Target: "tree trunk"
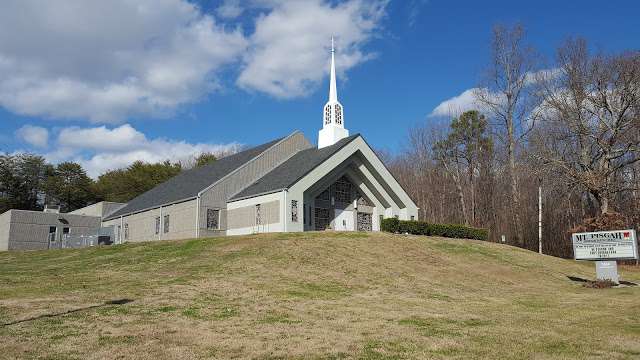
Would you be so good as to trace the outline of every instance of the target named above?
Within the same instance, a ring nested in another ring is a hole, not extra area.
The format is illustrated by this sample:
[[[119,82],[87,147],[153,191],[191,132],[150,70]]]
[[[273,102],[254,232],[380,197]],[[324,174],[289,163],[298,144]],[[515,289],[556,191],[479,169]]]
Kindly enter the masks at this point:
[[[517,183],[517,181],[515,151],[515,144],[513,120],[509,117],[507,125],[508,139],[508,158],[510,179],[510,189],[512,201],[512,209],[514,216],[514,224],[515,228],[516,244],[522,248],[524,245],[524,237],[520,217],[520,202]]]
[[[471,202],[470,207],[471,205],[470,214],[470,223],[475,226],[477,225],[476,222],[476,199],[474,179],[474,173],[473,162],[471,162],[470,161],[468,173],[469,171],[469,178],[470,194],[471,192],[470,199]]]
[[[601,197],[600,202],[600,213],[601,215],[605,214],[609,212],[609,200],[607,195],[605,195]]]
[[[464,225],[469,225],[469,223],[467,213],[466,205],[463,188],[461,185],[460,179],[457,176],[454,182],[455,182],[456,187],[457,191],[462,214],[463,215]]]

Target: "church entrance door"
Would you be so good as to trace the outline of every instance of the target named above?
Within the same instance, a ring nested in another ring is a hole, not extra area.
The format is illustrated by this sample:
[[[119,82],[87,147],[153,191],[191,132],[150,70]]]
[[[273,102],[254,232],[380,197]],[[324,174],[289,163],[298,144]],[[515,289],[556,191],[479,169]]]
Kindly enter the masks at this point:
[[[355,231],[354,222],[354,218],[353,211],[351,210],[335,209],[335,214],[336,214],[334,222],[336,231]]]

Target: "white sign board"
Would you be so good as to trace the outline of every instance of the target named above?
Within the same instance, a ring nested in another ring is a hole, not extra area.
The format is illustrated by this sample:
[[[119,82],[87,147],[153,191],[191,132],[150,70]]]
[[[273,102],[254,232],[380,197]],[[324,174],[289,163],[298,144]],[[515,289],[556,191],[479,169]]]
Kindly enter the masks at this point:
[[[576,233],[572,234],[574,257],[577,260],[613,260],[638,259],[637,243],[635,230],[617,230],[615,231],[609,231],[582,233]]]

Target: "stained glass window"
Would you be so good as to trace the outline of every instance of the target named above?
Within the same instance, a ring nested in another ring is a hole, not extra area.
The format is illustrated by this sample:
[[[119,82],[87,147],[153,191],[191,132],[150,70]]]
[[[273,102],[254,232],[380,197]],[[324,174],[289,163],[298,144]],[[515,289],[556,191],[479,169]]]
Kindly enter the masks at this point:
[[[260,204],[256,204],[255,208],[256,218],[256,225],[261,225],[262,221],[261,220],[261,206]]]
[[[298,222],[298,201],[296,200],[292,200],[291,203],[291,221],[294,222]]]
[[[351,186],[350,182],[346,178],[342,177],[335,183],[335,200],[343,203],[347,203],[351,201],[351,193],[350,195]]]
[[[219,221],[220,211],[217,209],[207,209],[207,229],[211,230],[215,230],[219,229]]]

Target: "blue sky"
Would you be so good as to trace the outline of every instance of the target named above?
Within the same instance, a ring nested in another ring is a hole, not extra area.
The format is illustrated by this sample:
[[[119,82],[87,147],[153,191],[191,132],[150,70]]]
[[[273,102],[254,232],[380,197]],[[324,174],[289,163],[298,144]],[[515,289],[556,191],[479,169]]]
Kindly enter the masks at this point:
[[[26,1],[4,2],[0,7],[0,55],[0,150],[6,152],[27,151],[42,154],[52,161],[74,160],[82,163],[93,177],[109,168],[124,166],[134,160],[156,161],[162,158],[178,159],[199,151],[231,151],[239,145],[259,144],[299,129],[315,142],[328,89],[329,35],[338,37],[338,92],[345,109],[345,125],[352,133],[361,132],[373,147],[400,151],[410,126],[439,119],[429,115],[438,105],[476,86],[488,61],[491,30],[495,23],[523,23],[529,41],[549,64],[557,47],[569,36],[584,36],[594,48],[609,52],[638,48],[640,3],[633,1],[608,2],[594,1],[406,1],[236,0],[187,2],[183,0],[142,0],[134,9],[129,2],[114,1],[101,4],[72,0],[46,3]]]

